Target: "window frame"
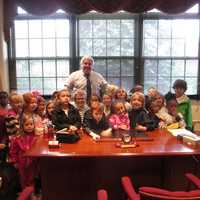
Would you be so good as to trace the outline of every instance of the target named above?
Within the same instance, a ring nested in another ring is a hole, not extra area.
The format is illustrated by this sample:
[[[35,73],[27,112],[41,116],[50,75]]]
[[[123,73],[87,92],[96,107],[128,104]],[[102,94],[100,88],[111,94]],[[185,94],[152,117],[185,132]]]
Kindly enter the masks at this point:
[[[72,45],[73,34],[74,30],[71,30],[72,25],[71,27],[72,22],[74,19],[73,15],[70,15],[66,13],[57,13],[47,16],[35,16],[27,13],[19,14],[15,17],[15,20],[49,20],[54,19],[52,20],[61,19],[65,19],[69,20],[70,33],[69,34],[69,47],[70,45],[69,52],[69,56],[62,56],[56,57],[58,56],[50,57],[41,56],[39,57],[16,57],[15,38],[15,28],[14,23],[11,30],[11,34],[10,41],[8,41],[8,54],[9,66],[8,64],[9,70],[9,75],[10,91],[14,91],[17,90],[17,81],[16,64],[17,60],[25,60],[29,62],[32,60],[40,60],[43,66],[43,61],[48,61],[55,60],[55,66],[57,69],[57,61],[68,60],[69,62],[69,72],[70,74],[72,70],[71,68],[73,60],[74,60],[72,56],[75,56],[73,52],[74,52],[75,45]],[[42,80],[42,89],[44,92],[44,80]],[[43,94],[44,97],[49,97],[52,95]],[[29,86],[31,81],[31,76],[29,75]],[[55,79],[59,78],[56,72]],[[30,73],[30,62],[28,65],[29,69],[29,73]],[[43,76],[39,77],[37,78],[47,78]],[[56,88],[57,86],[57,80],[56,82]],[[63,86],[64,88],[64,84],[63,82]]]
[[[167,14],[160,12],[155,12],[157,13],[151,12],[146,12],[141,14],[142,22],[147,19],[150,20],[154,20],[167,19],[171,20],[176,19],[184,19],[182,20],[189,19],[195,19],[199,20],[199,26],[200,24],[200,4],[197,5],[199,6],[198,13],[191,13],[173,14]],[[188,60],[193,59],[197,59],[198,61],[198,65],[197,84],[197,94],[195,95],[188,95],[191,99],[200,100],[200,87],[199,89],[200,83],[200,25],[199,28],[199,34],[198,53],[198,57],[166,57],[155,57],[151,56],[151,57],[141,55],[140,59],[142,60],[142,66],[143,84],[144,82],[144,60],[147,59],[162,60],[162,59],[177,60],[183,59],[185,63],[185,61],[187,58]],[[143,39],[143,30],[141,33]],[[140,47],[142,48],[142,44]],[[170,77],[171,79],[171,76]]]
[[[135,19],[135,26],[134,49],[134,56],[129,57],[134,59],[134,75],[133,73],[134,79],[134,84],[142,84],[143,86],[144,80],[144,59],[153,59],[157,60],[164,59],[181,59],[181,57],[164,57],[165,58],[157,57],[146,57],[142,55],[143,41],[143,21],[146,19],[154,19],[158,20],[163,19],[198,19],[200,24],[200,5],[199,4],[199,9],[198,13],[187,13],[175,15],[170,15],[159,12],[158,13],[148,12],[135,14],[122,12],[113,14],[102,14],[94,12],[81,15],[72,15],[65,13],[61,13],[53,14],[49,16],[33,16],[29,14],[20,14],[14,19],[18,20],[39,19],[41,20],[46,19],[69,19],[70,32],[69,39],[70,50],[69,55],[69,61],[70,73],[78,69],[79,69],[79,62],[81,58],[79,53],[79,30],[78,25],[79,19],[121,19],[123,16],[123,19]],[[10,90],[16,89],[16,65],[15,48],[15,44],[14,25],[11,30],[11,39],[8,43],[9,73]],[[198,87],[200,84],[200,33],[199,33],[198,56],[197,58],[198,62],[198,73],[197,77],[198,81],[197,90],[197,95],[189,95],[190,98],[195,99],[200,99],[200,88]],[[39,57],[43,60],[53,59],[51,58]],[[124,59],[123,56],[115,57],[114,58]],[[94,60],[98,58],[98,56],[94,56]],[[185,61],[186,58],[187,57],[182,57]],[[107,59],[107,57],[99,57],[103,58]],[[128,58],[126,55],[124,58]]]
[[[129,13],[125,12],[122,12],[110,14],[104,14],[95,12],[91,12],[83,15],[80,15],[76,17],[77,21],[77,30],[80,30],[79,29],[79,20],[114,20],[118,19],[121,20],[128,19],[135,20],[134,28],[135,27],[139,24],[137,22],[138,18],[138,14]],[[134,79],[132,87],[139,81],[137,80],[136,79],[136,74],[138,73],[135,66],[138,60],[137,55],[139,55],[137,46],[140,46],[138,45],[138,41],[136,38],[136,34],[134,34],[134,55],[132,56],[93,56],[94,60],[101,59],[106,61],[106,67],[108,64],[108,60],[113,59],[119,59],[120,61],[120,75],[118,76],[112,76],[112,78],[119,78],[120,80],[120,86],[122,83],[122,79],[128,77],[126,76],[121,75],[121,66],[122,60],[129,59],[133,59],[133,74],[129,77],[133,77]],[[81,58],[79,50],[80,48],[79,41],[79,32],[77,31],[77,54],[79,61]],[[111,78],[111,76],[108,76],[107,69],[106,72],[106,77],[104,78]]]

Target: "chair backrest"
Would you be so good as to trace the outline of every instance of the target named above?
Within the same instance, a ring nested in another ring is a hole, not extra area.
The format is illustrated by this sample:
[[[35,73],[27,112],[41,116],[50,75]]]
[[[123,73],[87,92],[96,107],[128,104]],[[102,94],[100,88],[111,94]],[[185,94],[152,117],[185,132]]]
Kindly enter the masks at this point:
[[[143,200],[200,200],[200,191],[199,189],[195,190],[187,191],[189,192],[181,191],[175,191],[175,192],[164,190],[157,188],[146,187],[142,187],[139,189],[140,199]]]
[[[97,191],[97,200],[108,200],[108,198],[107,191],[103,189],[101,189]]]
[[[33,186],[29,186],[25,188],[19,195],[17,199],[18,200],[29,200],[31,196],[31,195],[34,191],[34,190]]]
[[[195,185],[197,189],[195,189],[188,191],[171,191],[154,187],[140,187],[139,189],[139,193],[135,191],[134,185],[130,178],[131,177],[124,176],[126,177],[122,177],[121,181],[124,191],[126,194],[129,200],[200,200],[200,179],[194,175],[190,173],[185,174],[185,175],[189,181]]]
[[[130,178],[131,177],[125,176],[121,178],[121,182],[124,190],[129,200],[140,200],[140,196],[139,195],[135,190],[133,183]]]

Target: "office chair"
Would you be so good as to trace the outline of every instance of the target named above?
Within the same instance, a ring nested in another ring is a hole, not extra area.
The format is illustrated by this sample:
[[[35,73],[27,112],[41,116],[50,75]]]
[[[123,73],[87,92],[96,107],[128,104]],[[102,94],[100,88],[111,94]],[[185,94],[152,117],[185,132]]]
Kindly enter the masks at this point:
[[[121,182],[124,190],[129,200],[175,200],[200,200],[200,179],[190,173],[185,174],[185,175],[189,181],[196,185],[197,189],[195,189],[188,191],[171,191],[154,187],[140,187],[138,193],[135,191],[134,186],[130,178],[131,177],[124,176],[126,177],[122,177]]]
[[[34,191],[34,187],[33,186],[29,186],[25,188],[19,195],[17,199],[18,200],[26,200],[30,199],[31,196]]]
[[[107,200],[108,198],[107,191],[103,189],[101,189],[97,191],[97,200]]]

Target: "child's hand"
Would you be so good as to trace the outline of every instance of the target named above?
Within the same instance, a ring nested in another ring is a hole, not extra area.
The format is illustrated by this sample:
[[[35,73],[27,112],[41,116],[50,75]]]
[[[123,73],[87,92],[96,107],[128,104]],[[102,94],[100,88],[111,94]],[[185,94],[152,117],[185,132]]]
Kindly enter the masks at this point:
[[[159,121],[159,128],[164,129],[167,127],[165,123],[166,122],[161,121],[160,123]]]
[[[77,127],[72,125],[69,127],[69,131],[72,132],[73,132],[77,131]]]
[[[141,125],[137,125],[136,128],[136,130],[141,131],[146,131],[148,129],[146,127]]]
[[[127,125],[119,125],[119,127],[118,125],[119,129],[128,130],[128,129]]]
[[[0,144],[0,150],[4,149],[6,146],[5,144],[1,143]]]

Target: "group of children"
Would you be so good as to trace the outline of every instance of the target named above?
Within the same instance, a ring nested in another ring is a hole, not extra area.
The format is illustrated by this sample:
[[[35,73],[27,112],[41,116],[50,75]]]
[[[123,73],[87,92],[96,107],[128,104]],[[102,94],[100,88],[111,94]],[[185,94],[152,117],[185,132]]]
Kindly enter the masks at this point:
[[[87,133],[93,132],[105,137],[113,134],[113,130],[125,130],[134,129],[138,131],[151,131],[157,128],[164,128],[174,123],[178,124],[178,127],[192,128],[191,104],[189,98],[184,94],[187,89],[187,83],[183,80],[176,80],[173,86],[175,94],[169,92],[166,96],[161,95],[155,88],[150,88],[146,97],[143,93],[142,87],[138,85],[132,90],[132,94],[128,97],[127,92],[122,88],[111,87],[107,89],[105,94],[101,97],[93,94],[88,105],[86,102],[86,92],[78,89],[72,98],[69,91],[65,89],[56,92],[52,95],[52,99],[47,101],[40,95],[36,92],[29,92],[22,95],[15,93],[8,95],[6,92],[0,91],[0,123],[1,128],[0,137],[0,153],[8,151],[8,156],[1,159],[8,159],[19,171],[21,184],[22,188],[32,184],[34,176],[38,174],[37,161],[22,155],[34,144],[38,137],[44,136],[48,131],[48,127],[55,127],[56,131],[65,128],[72,132],[76,132],[79,128],[84,128]]]

